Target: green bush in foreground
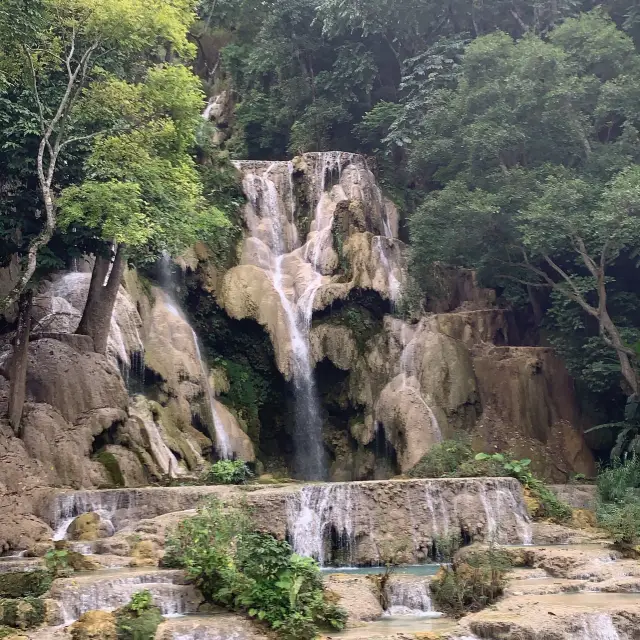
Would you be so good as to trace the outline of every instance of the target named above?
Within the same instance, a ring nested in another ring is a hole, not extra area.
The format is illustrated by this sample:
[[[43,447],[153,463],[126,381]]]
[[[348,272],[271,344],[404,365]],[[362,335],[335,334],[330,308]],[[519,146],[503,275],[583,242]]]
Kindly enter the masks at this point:
[[[130,603],[116,612],[116,623],[118,640],[154,640],[157,628],[163,621],[163,617],[159,608],[153,605],[153,600],[152,595],[147,589],[133,594]]]
[[[477,611],[493,603],[503,594],[506,583],[505,577],[506,573],[511,567],[511,562],[506,554],[492,549],[485,551],[479,551],[468,555],[463,563],[440,567],[440,571],[430,583],[430,588],[434,604],[437,610],[457,618],[469,612]]]
[[[623,544],[634,545],[640,543],[640,459],[635,456],[623,461],[615,459],[610,467],[602,470],[598,476],[597,484],[598,490],[598,502],[596,511],[598,523],[609,532],[615,542]]]
[[[220,460],[212,465],[203,475],[203,481],[208,484],[216,484],[237,485],[244,484],[253,477],[253,474],[245,462],[241,460]]]
[[[49,571],[37,570],[29,572],[17,572],[0,574],[0,598],[18,598],[30,596],[36,597],[40,596],[49,590],[54,576]]]
[[[347,613],[325,599],[320,571],[315,561],[294,554],[289,544],[270,535],[253,531],[249,519],[242,510],[235,508],[224,508],[218,500],[212,500],[198,511],[198,515],[182,522],[174,535],[169,537],[166,557],[168,566],[181,566],[185,569],[208,601],[236,611],[241,611],[269,625],[284,640],[313,640],[321,628],[343,629]]]

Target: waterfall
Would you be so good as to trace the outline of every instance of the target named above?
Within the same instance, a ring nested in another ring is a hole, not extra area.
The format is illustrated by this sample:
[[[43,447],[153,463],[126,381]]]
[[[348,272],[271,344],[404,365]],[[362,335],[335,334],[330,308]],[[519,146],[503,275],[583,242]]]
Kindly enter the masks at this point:
[[[170,292],[173,285],[173,278],[171,270],[171,260],[168,252],[163,252],[160,262],[160,277],[166,299],[166,306],[169,311],[185,323],[191,332],[195,353],[200,369],[200,377],[209,413],[208,418],[211,436],[215,443],[216,450],[220,459],[229,459],[233,457],[234,451],[228,434],[215,406],[215,391],[212,386],[208,367],[202,353],[198,336]]]
[[[247,210],[248,224],[252,236],[259,239],[269,248],[271,259],[268,267],[273,285],[282,306],[291,344],[292,354],[292,376],[295,392],[296,427],[294,435],[297,474],[308,479],[323,479],[326,474],[326,459],[322,437],[322,419],[310,355],[308,338],[315,295],[322,283],[322,274],[316,269],[326,234],[326,221],[321,222],[317,213],[323,193],[319,198],[314,221],[316,237],[313,246],[310,240],[302,251],[302,257],[313,267],[305,272],[309,279],[297,299],[289,299],[285,286],[284,259],[297,245],[297,234],[291,232],[295,225],[286,224],[295,218],[295,202],[293,188],[293,164],[286,163],[288,201],[278,195],[284,191],[282,184],[276,185],[278,177],[270,175],[283,163],[270,163],[260,175],[253,163],[236,162],[236,166],[243,172],[243,188],[248,200]],[[321,187],[322,193],[325,185],[323,181]],[[329,238],[332,231],[329,223]]]
[[[113,532],[119,528],[118,511],[128,510],[135,505],[135,493],[122,491],[79,491],[71,493],[61,494],[56,496],[50,521],[54,534],[52,540],[57,541],[65,539],[70,525],[76,517],[85,513],[94,512],[98,514],[103,521],[108,522],[112,525]]]
[[[153,458],[158,465],[163,474],[172,478],[178,477],[184,473],[175,455],[167,445],[162,436],[160,428],[156,422],[152,411],[147,400],[144,396],[139,395],[131,398],[129,407],[130,415],[139,419],[142,423],[149,441],[149,445]]]
[[[385,593],[387,604],[387,608],[384,614],[386,616],[400,616],[407,615],[414,616],[437,617],[441,614],[433,610],[429,589],[429,581],[422,579],[410,580],[392,576],[385,588]]]
[[[163,570],[133,570],[102,576],[98,573],[92,576],[83,576],[75,578],[57,580],[51,591],[51,596],[60,603],[65,624],[69,624],[90,610],[113,610],[128,603],[132,595],[142,590],[149,590],[153,597],[153,603],[160,608],[163,615],[195,613],[200,598],[193,586],[179,584],[174,581],[183,579],[180,572]]]
[[[571,635],[571,640],[622,640],[615,627],[612,619],[609,614],[586,614],[581,621],[581,629],[576,633]]]
[[[355,547],[354,506],[354,493],[353,486],[347,483],[329,485],[311,485],[303,486],[298,494],[287,498],[287,528],[293,549],[297,554],[314,558],[322,565],[331,558],[327,546],[333,532],[337,535],[339,549],[350,557],[351,565]]]
[[[184,315],[176,305],[172,298],[168,297],[167,306],[171,312],[178,316],[188,325],[191,330],[196,355],[200,368],[201,383],[204,391],[208,409],[210,414],[209,419],[210,424],[213,428],[213,437],[218,455],[222,459],[228,459],[233,457],[234,452],[228,435],[220,418],[215,405],[215,392],[211,384],[209,370],[201,352],[199,341],[194,329],[190,325]]]
[[[385,236],[372,240],[373,269],[381,290],[387,288],[393,301],[399,296],[400,284],[392,266],[390,253],[397,224],[394,207],[385,200],[363,158],[355,154],[334,151],[304,154],[301,159],[302,170],[306,173],[311,219],[307,236],[299,241],[295,222],[307,213],[297,211],[294,189],[294,166],[292,162],[235,161],[235,166],[241,172],[243,188],[247,201],[243,216],[249,232],[244,244],[242,264],[257,266],[268,274],[279,302],[278,322],[282,321],[291,347],[290,357],[282,366],[285,377],[292,379],[296,412],[296,426],[293,435],[297,476],[309,479],[323,479],[328,472],[322,432],[322,414],[314,377],[314,367],[310,358],[309,333],[315,303],[321,288],[331,283],[330,276],[336,268],[337,256],[333,247],[333,226],[337,204],[358,200],[367,206],[367,226],[376,225]],[[379,276],[381,269],[384,273],[381,281]]]
[[[522,501],[517,500],[512,492],[496,487],[492,492],[487,492],[486,486],[481,486],[480,491],[480,499],[484,509],[486,520],[485,542],[508,543],[504,533],[501,528],[500,523],[504,513],[511,513],[515,521],[517,531],[523,545],[528,545],[532,544],[532,530],[528,514]]]

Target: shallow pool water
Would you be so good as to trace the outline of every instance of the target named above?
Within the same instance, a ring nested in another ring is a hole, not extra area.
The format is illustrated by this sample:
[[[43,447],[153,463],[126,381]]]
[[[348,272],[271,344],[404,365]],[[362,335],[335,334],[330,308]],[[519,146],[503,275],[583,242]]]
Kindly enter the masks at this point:
[[[387,567],[381,566],[373,566],[371,567],[323,567],[321,572],[328,574],[370,575],[384,573]],[[395,574],[422,576],[430,576],[436,574],[441,565],[439,564],[424,564],[420,565],[408,565],[395,567],[391,573]]]
[[[445,617],[404,616],[400,617],[388,617],[337,633],[331,633],[326,637],[343,639],[360,640],[394,634],[424,632],[444,632],[452,630],[456,625],[455,621]]]

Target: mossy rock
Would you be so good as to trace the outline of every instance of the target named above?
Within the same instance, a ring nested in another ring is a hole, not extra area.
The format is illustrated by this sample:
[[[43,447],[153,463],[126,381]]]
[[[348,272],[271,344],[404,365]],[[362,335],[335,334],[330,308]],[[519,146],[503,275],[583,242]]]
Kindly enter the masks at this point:
[[[71,636],[72,640],[118,640],[118,636],[116,628],[116,618],[114,613],[103,611],[89,611],[81,616],[71,627]]]
[[[19,631],[14,628],[3,626],[0,625],[0,639],[3,640],[5,639],[10,640],[28,640],[28,637],[23,634]]]
[[[116,612],[117,636],[119,640],[154,640],[157,628],[163,621],[160,609],[156,607],[151,607],[138,613],[134,612],[133,612],[126,607]]]
[[[107,471],[112,482],[115,487],[125,487],[125,482],[123,474],[117,459],[111,452],[105,451],[100,451],[95,455],[95,459],[103,465]]]
[[[0,574],[0,598],[11,598],[34,597],[40,596],[50,589],[53,578],[52,574],[47,571],[38,570],[29,572],[16,572]]]
[[[34,597],[25,597],[27,598],[0,599],[0,624],[15,628],[23,629],[27,629],[35,627],[43,623],[45,619],[46,609],[45,600]]]
[[[130,563],[130,566],[135,567],[141,567],[158,566],[159,555],[157,547],[152,540],[141,540],[136,542],[131,552],[133,557]]]
[[[79,515],[69,526],[67,536],[69,540],[80,541],[94,541],[99,538],[100,526],[101,522],[100,517],[97,513],[90,512]]]

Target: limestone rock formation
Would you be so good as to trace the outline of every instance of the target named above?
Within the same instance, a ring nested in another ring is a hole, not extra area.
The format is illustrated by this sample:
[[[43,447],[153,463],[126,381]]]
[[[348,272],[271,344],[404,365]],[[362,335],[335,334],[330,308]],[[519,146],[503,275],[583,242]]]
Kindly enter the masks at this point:
[[[526,457],[533,460],[532,467],[535,472],[552,479],[564,480],[573,472],[591,476],[596,473],[593,457],[584,440],[573,387],[573,383],[562,362],[551,349],[528,347],[497,347],[484,345],[474,349],[473,364],[478,382],[483,409],[483,414],[474,433],[480,446],[487,450],[510,450],[517,457]]]

